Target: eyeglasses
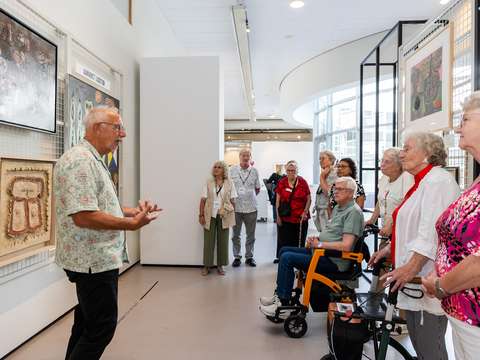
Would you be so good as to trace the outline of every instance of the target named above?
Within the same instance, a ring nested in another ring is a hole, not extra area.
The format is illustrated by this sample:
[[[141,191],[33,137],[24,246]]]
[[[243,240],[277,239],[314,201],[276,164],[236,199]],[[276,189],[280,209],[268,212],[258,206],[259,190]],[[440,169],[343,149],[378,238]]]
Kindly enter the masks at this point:
[[[120,132],[122,131],[125,132],[125,127],[121,124],[115,124],[108,122],[100,122],[97,124],[106,124],[112,126],[112,127],[115,131]]]
[[[338,164],[335,166],[338,168],[349,168],[349,166],[348,165]]]
[[[334,192],[351,191],[353,190],[348,188],[335,187],[334,190]]]

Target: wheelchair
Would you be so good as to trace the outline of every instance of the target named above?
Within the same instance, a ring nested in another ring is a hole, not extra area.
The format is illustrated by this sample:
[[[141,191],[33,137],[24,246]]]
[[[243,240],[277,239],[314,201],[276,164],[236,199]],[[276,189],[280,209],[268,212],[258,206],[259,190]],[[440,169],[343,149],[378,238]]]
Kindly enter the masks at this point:
[[[293,291],[293,295],[288,305],[283,305],[278,307],[274,316],[265,316],[271,321],[275,323],[280,323],[284,322],[284,329],[287,335],[292,338],[302,338],[309,328],[305,319],[311,305],[312,294],[312,290],[318,282],[322,284],[324,290],[322,294],[318,294],[313,298],[322,298],[326,303],[327,307],[321,306],[313,311],[322,312],[327,311],[331,292],[335,294],[343,302],[353,302],[353,298],[355,294],[354,288],[357,287],[359,277],[362,276],[362,263],[364,259],[368,261],[370,254],[364,240],[368,236],[372,234],[378,234],[379,230],[377,226],[373,225],[368,225],[364,230],[363,235],[357,241],[352,252],[344,252],[335,250],[315,249],[305,278],[299,277],[299,284]],[[327,256],[333,258],[339,258],[349,260],[351,264],[349,270],[342,272],[317,274],[316,270],[319,260],[323,256]],[[284,320],[280,317],[280,313],[286,310],[290,311],[289,317]],[[302,292],[302,285],[304,285],[304,292],[302,302],[300,299]]]

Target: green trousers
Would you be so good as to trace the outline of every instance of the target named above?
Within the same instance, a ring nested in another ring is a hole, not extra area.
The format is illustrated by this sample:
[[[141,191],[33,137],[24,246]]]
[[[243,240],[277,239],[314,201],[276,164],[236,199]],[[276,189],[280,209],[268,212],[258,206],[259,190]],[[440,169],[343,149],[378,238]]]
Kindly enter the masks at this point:
[[[204,229],[204,266],[209,267],[214,265],[214,255],[215,245],[217,242],[217,266],[228,265],[229,243],[229,229],[222,229],[222,221],[219,215],[215,218],[211,218],[210,226],[209,230]]]

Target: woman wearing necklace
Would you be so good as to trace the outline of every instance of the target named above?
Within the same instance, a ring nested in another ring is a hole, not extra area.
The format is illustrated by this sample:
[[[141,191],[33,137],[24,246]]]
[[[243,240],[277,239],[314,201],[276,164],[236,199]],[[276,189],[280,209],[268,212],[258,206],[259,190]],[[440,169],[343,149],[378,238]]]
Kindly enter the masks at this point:
[[[281,248],[284,246],[300,246],[304,246],[308,228],[308,220],[310,217],[309,210],[311,202],[310,190],[307,182],[302,177],[298,176],[298,166],[296,162],[292,160],[287,163],[285,167],[287,175],[280,180],[276,189],[277,229],[277,260]]]
[[[436,269],[428,277],[423,279],[423,284],[429,295],[441,300],[443,309],[446,313],[452,329],[452,336],[456,360],[472,360],[478,358],[478,348],[480,341],[480,175],[467,190],[443,212],[436,222],[436,229],[439,239],[439,244],[436,262]],[[463,105],[464,114],[460,126],[456,131],[460,136],[459,147],[472,155],[476,161],[480,163],[480,92],[475,92],[467,99]]]
[[[390,245],[385,247],[372,255],[371,263],[375,263],[381,258],[391,256],[394,269],[381,278],[387,286],[391,284],[392,291],[399,290],[397,307],[405,311],[408,331],[418,359],[448,360],[445,342],[445,334],[447,326],[447,320],[438,300],[421,295],[421,286],[409,283],[415,276],[425,276],[433,270],[437,251],[438,238],[435,229],[435,223],[438,217],[460,193],[458,185],[453,177],[445,169],[447,155],[442,138],[433,134],[420,132],[407,135],[400,156],[404,170],[414,176],[414,184],[408,191],[403,201],[393,212],[392,241]]]
[[[203,189],[203,193],[200,203],[199,222],[204,228],[204,247],[202,276],[209,275],[210,268],[214,266],[214,258],[215,244],[217,244],[217,271],[219,275],[225,275],[224,266],[228,264],[228,250],[229,228],[235,225],[234,200],[237,196],[236,189],[232,182],[228,177],[228,167],[226,163],[222,161],[218,161],[213,165],[212,172],[212,176],[207,182]]]
[[[380,235],[386,237],[390,237],[392,230],[392,214],[395,209],[402,201],[407,192],[413,184],[413,176],[407,172],[403,172],[402,164],[400,160],[400,148],[391,148],[384,151],[380,166],[380,170],[384,176],[379,181],[378,200],[372,215],[366,224],[374,224],[380,218],[382,218],[382,226],[380,230]]]

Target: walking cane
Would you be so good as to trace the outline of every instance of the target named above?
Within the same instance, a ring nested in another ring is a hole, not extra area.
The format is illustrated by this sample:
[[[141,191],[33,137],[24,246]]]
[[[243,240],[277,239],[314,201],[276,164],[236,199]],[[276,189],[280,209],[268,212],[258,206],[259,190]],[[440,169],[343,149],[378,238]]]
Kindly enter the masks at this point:
[[[301,289],[303,286],[304,278],[304,274],[302,270],[298,270],[297,273],[297,288]],[[298,244],[298,248],[301,248],[302,246],[302,224],[303,222],[301,218],[300,221],[299,231]]]

